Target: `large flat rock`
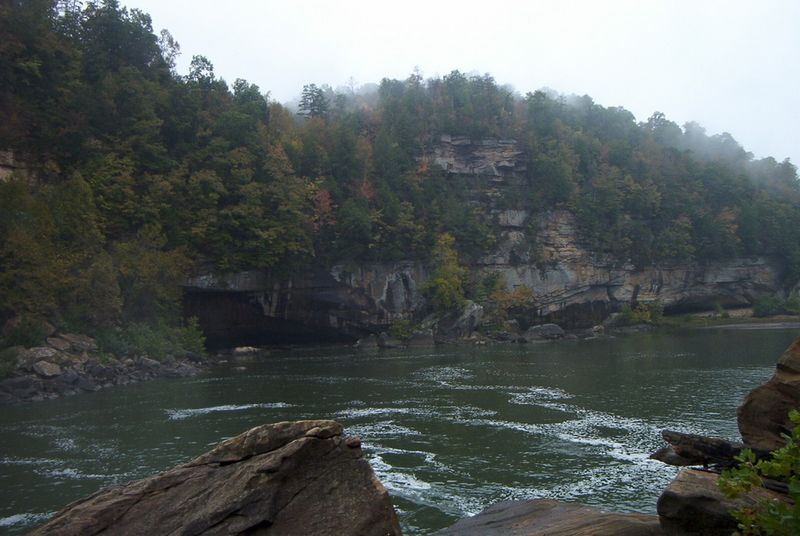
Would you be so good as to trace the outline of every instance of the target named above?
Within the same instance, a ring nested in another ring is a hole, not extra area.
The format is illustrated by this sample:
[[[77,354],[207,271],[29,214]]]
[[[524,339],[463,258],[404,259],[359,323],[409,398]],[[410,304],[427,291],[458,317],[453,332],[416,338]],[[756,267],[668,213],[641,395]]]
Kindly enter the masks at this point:
[[[705,471],[686,469],[680,472],[658,500],[657,507],[662,526],[670,534],[696,534],[708,536],[729,536],[737,527],[737,521],[731,516],[732,511],[745,507],[751,507],[757,504],[759,500],[766,499],[779,501],[786,500],[786,496],[760,488],[755,488],[739,499],[733,500],[726,498],[717,485],[720,475]]]
[[[124,485],[105,489],[69,505],[32,534],[76,535],[91,534],[140,535],[144,534],[273,535],[289,536],[358,534],[368,536],[400,535],[400,528],[388,494],[362,456],[359,439],[342,437],[342,426],[332,421],[298,421],[259,426],[225,442],[192,461],[160,474]]]
[[[774,374],[769,381],[750,392],[737,412],[739,429],[745,444],[752,447],[770,450],[774,450],[786,444],[781,434],[790,434],[794,426],[788,418],[789,410],[800,408],[800,338],[797,338],[780,357]]]
[[[663,534],[657,517],[640,514],[628,514],[608,512],[591,507],[545,499],[522,501],[509,501],[497,503],[473,517],[462,519],[452,526],[441,531],[435,532],[436,536],[640,536],[659,535]]]

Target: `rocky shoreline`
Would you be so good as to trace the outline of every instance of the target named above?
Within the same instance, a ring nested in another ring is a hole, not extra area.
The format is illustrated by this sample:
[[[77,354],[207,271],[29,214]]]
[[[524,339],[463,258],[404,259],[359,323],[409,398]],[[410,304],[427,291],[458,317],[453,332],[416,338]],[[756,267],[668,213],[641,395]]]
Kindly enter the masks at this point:
[[[7,403],[53,399],[80,393],[93,392],[114,386],[125,385],[158,378],[185,377],[196,375],[207,367],[205,359],[183,359],[169,358],[159,361],[146,356],[124,357],[110,356],[99,351],[97,342],[91,337],[81,334],[52,332],[46,339],[48,345],[28,348],[18,347],[10,349],[16,356],[16,366],[9,376],[0,381],[0,403]]]
[[[16,366],[9,376],[0,380],[0,404],[47,400],[160,378],[177,378],[193,376],[216,364],[257,358],[269,353],[273,347],[241,347],[202,357],[154,359],[144,355],[120,357],[100,352],[96,340],[84,334],[56,333],[54,327],[44,346],[10,348],[16,355]],[[565,330],[556,324],[539,324],[522,331],[514,321],[507,322],[503,329],[487,335],[475,330],[480,324],[482,310],[479,306],[465,309],[460,315],[435,321],[414,331],[407,338],[395,338],[383,332],[360,339],[354,346],[361,351],[373,351],[402,348],[422,348],[445,344],[452,345],[536,344],[599,339],[674,328],[644,323],[624,326],[615,325],[612,317],[609,322],[586,329]],[[782,317],[775,322],[765,319],[759,321],[751,318],[734,324],[702,325],[686,324],[691,329],[779,329],[800,327],[800,322]],[[273,348],[286,349],[285,344]]]

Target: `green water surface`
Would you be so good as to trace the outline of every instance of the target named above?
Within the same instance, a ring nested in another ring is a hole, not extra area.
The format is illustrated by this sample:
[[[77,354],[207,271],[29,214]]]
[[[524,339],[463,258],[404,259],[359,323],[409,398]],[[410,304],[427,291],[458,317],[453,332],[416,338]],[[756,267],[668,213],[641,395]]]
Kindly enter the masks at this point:
[[[675,334],[657,333],[608,339],[529,345],[465,346],[366,353],[347,348],[307,348],[276,352],[254,362],[224,364],[196,378],[160,380],[57,400],[0,407],[0,531],[17,532],[29,529],[63,506],[102,487],[150,475],[193,458],[221,440],[260,424],[284,420],[330,418],[343,422],[349,434],[362,436],[364,454],[393,497],[405,534],[425,534],[501,500],[550,497],[626,511],[654,512],[656,499],[676,471],[647,457],[663,444],[658,433],[665,428],[736,439],[735,411],[745,393],[771,376],[777,358],[798,334],[797,330],[739,330],[714,329]]]

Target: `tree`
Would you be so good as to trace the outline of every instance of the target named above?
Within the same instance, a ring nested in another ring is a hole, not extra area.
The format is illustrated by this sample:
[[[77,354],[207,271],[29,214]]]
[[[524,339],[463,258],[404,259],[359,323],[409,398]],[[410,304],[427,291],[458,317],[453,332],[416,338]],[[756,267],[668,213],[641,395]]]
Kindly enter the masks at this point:
[[[118,269],[124,319],[128,321],[145,321],[159,319],[175,320],[179,312],[181,293],[180,285],[187,273],[189,266],[189,259],[182,249],[168,249],[167,240],[160,226],[154,222],[141,227],[133,239],[115,244],[114,250],[114,264]]]
[[[60,258],[54,245],[55,225],[46,203],[33,194],[28,184],[16,177],[8,182],[0,182],[0,320],[15,315],[27,315],[33,317],[51,315],[57,308],[57,298],[67,285],[63,262]]]
[[[202,85],[207,85],[214,81],[215,77],[213,65],[205,56],[200,55],[196,55],[192,57],[190,65],[190,71],[188,77],[189,81]]]
[[[298,114],[308,117],[323,117],[327,116],[329,108],[328,100],[323,89],[318,87],[312,83],[303,87]]]
[[[463,285],[466,274],[466,270],[460,265],[455,245],[455,238],[447,233],[441,233],[438,238],[433,253],[433,275],[425,287],[432,306],[439,312],[446,312],[459,309],[465,304]]]
[[[168,30],[162,28],[158,40],[158,45],[165,62],[173,74],[175,74],[175,70],[177,57],[181,54],[179,44],[173,37]]]

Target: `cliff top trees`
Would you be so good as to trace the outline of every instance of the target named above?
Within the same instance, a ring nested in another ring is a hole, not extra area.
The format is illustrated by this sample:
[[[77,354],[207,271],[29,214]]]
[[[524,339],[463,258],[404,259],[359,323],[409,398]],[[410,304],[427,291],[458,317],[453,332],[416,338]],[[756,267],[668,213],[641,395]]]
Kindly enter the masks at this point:
[[[261,269],[287,273],[311,263],[386,261],[403,258],[438,259],[436,304],[447,308],[463,299],[458,258],[468,261],[483,257],[501,233],[491,206],[536,212],[555,207],[575,213],[582,240],[595,250],[635,264],[712,261],[735,255],[778,255],[788,264],[788,279],[800,280],[800,188],[791,161],[755,160],[728,135],[709,136],[696,124],[680,127],[658,112],[641,125],[623,108],[603,108],[587,96],[566,97],[544,89],[520,97],[488,76],[455,72],[426,80],[417,72],[402,80],[387,79],[368,90],[348,88],[338,94],[327,86],[305,85],[297,117],[246,80],[236,79],[231,86],[216,76],[210,59],[196,55],[185,78],[173,72],[178,46],[170,34],[154,35],[149,16],[110,0],[85,4],[47,0],[0,2],[0,148],[33,166],[36,184],[15,180],[0,185],[5,212],[0,215],[0,320],[21,311],[65,315],[64,296],[86,296],[87,280],[102,286],[107,306],[95,318],[73,311],[93,323],[170,314],[179,295],[163,290],[180,279],[190,261],[213,264],[218,270]],[[490,188],[439,169],[432,159],[442,134],[516,139],[528,170],[515,194],[491,201]]]
[[[303,87],[301,98],[299,105],[299,114],[310,118],[317,117],[324,117],[328,114],[329,108],[329,103],[323,88],[318,87],[312,83]]]

